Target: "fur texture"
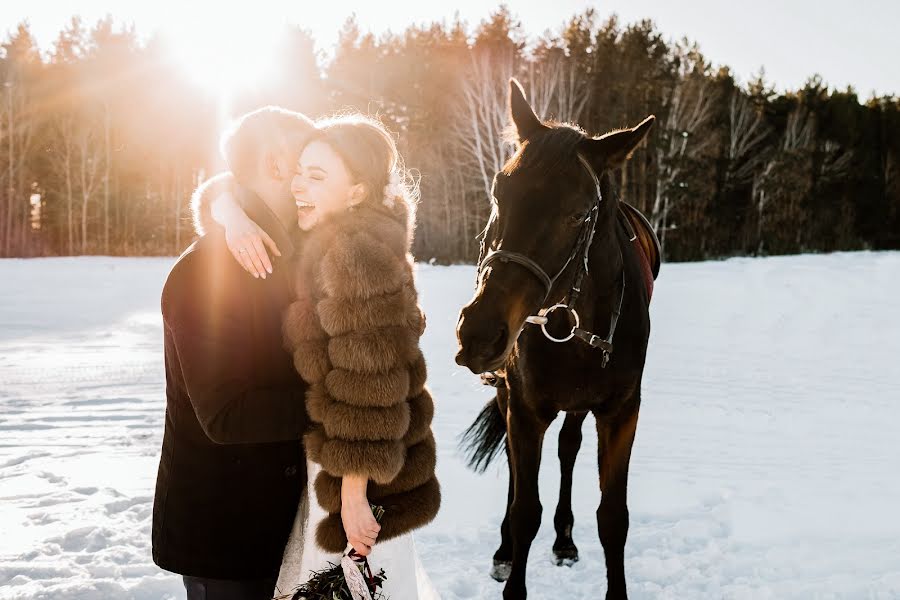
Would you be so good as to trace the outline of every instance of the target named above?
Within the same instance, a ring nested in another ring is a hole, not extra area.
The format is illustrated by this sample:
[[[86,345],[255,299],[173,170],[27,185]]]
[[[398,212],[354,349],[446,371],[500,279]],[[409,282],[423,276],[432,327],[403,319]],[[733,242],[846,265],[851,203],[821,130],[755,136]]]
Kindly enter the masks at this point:
[[[403,366],[384,373],[373,374],[365,378],[360,378],[356,372],[342,369],[332,369],[325,377],[324,385],[327,392],[335,399],[350,404],[360,402],[364,406],[390,406],[406,399],[409,395],[411,388],[411,370]]]
[[[369,479],[368,498],[386,508],[379,540],[387,540],[429,523],[440,507],[440,489],[435,476],[436,451],[431,425],[435,405],[425,385],[427,370],[418,342],[425,328],[425,317],[418,304],[409,249],[412,234],[406,205],[399,203],[390,209],[379,205],[365,205],[325,220],[304,237],[296,265],[295,290],[298,298],[283,315],[284,339],[300,375],[311,385],[307,395],[307,411],[314,426],[305,438],[308,456],[324,468],[314,483],[319,501],[330,515],[315,532],[318,545],[331,552],[341,552],[347,544],[340,517],[341,478],[347,474],[364,475]]]
[[[208,179],[198,186],[192,195],[190,204],[194,229],[199,236],[203,236],[207,232],[220,227],[214,220],[211,213],[212,202],[219,195],[223,193],[233,193],[237,185],[232,173],[228,171],[218,174]]]

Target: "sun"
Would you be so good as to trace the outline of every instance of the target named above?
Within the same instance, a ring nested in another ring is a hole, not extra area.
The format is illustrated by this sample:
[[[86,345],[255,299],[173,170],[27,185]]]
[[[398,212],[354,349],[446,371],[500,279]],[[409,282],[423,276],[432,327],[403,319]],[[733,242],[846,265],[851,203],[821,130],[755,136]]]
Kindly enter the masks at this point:
[[[214,18],[209,18],[203,26],[178,24],[167,25],[162,33],[167,42],[172,59],[192,83],[214,95],[224,97],[238,90],[256,86],[264,82],[271,74],[271,67],[283,25],[257,15],[218,15]]]

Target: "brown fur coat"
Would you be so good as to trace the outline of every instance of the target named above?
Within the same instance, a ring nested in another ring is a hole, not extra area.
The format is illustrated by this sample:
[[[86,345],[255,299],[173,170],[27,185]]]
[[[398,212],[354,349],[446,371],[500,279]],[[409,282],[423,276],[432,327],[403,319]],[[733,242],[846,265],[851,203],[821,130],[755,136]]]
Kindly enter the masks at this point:
[[[378,538],[380,542],[424,526],[434,518],[440,505],[440,489],[435,475],[436,449],[431,427],[434,405],[426,386],[426,364],[418,343],[426,325],[424,315],[417,303],[410,250],[411,225],[407,207],[400,201],[392,208],[365,204],[343,214],[332,216],[299,237],[295,276],[296,300],[287,308],[282,321],[286,347],[292,354],[297,371],[310,386],[305,403],[314,428],[305,437],[308,456],[323,467],[314,484],[319,502],[329,515],[316,530],[316,542],[327,551],[341,552],[347,543],[340,516],[342,476],[352,473],[369,477],[368,500],[387,509]]]

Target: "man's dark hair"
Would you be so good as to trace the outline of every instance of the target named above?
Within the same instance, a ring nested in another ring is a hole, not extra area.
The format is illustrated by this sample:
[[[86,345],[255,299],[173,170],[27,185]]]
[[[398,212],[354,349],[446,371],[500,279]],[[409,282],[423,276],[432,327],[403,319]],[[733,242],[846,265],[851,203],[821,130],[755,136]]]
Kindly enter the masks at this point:
[[[222,155],[238,182],[245,185],[252,181],[258,168],[260,154],[270,148],[301,147],[307,137],[314,129],[314,125],[310,119],[301,113],[274,106],[267,106],[248,113],[235,120],[223,134],[220,143],[220,148]]]

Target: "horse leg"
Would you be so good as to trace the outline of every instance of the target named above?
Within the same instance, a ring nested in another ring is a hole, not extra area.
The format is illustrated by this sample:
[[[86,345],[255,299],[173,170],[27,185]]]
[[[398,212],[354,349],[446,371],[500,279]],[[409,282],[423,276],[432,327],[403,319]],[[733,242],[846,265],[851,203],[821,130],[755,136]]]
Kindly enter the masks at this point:
[[[544,433],[552,420],[543,421],[527,406],[522,406],[522,402],[515,403],[511,397],[510,408],[507,415],[511,468],[513,476],[513,499],[510,509],[510,528],[513,552],[512,567],[503,594],[504,600],[526,600],[526,563],[531,544],[539,529],[542,511],[539,497],[538,478]]]
[[[599,476],[601,492],[601,502],[597,512],[598,534],[604,550],[608,584],[606,600],[627,600],[626,582],[624,572],[624,552],[629,524],[629,516],[626,497],[627,493],[627,481],[631,451],[636,429],[639,405],[607,422],[597,419],[599,465]]]
[[[567,414],[559,436],[558,451],[561,473],[559,499],[554,518],[554,525],[556,533],[556,539],[553,545],[554,561],[559,566],[570,566],[579,560],[578,550],[572,538],[572,531],[574,523],[574,517],[571,506],[574,464],[582,442],[582,428],[587,412]]]
[[[509,577],[512,566],[512,539],[510,529],[510,509],[513,499],[513,492],[514,486],[508,439],[507,436],[507,442],[508,490],[507,502],[505,515],[501,525],[501,543],[493,557],[493,564],[491,572],[491,577],[497,581],[501,582],[506,581]]]

